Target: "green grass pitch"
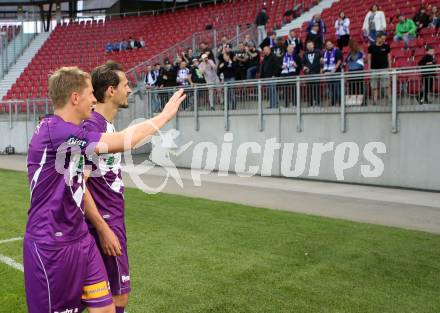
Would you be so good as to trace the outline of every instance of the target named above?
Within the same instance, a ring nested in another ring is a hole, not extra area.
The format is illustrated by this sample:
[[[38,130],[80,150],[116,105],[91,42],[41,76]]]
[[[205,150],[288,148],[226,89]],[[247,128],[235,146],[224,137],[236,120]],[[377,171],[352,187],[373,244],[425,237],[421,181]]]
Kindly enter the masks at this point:
[[[132,291],[127,312],[132,313],[224,312],[275,313],[289,312],[360,313],[409,312],[440,313],[440,236],[426,233],[256,208],[241,205],[189,198],[165,194],[150,195],[128,188],[126,195],[127,223],[131,269]],[[0,170],[0,240],[23,235],[30,196],[25,173]],[[0,262],[0,312],[26,312],[22,273]],[[0,244],[0,253],[22,263],[22,241]]]

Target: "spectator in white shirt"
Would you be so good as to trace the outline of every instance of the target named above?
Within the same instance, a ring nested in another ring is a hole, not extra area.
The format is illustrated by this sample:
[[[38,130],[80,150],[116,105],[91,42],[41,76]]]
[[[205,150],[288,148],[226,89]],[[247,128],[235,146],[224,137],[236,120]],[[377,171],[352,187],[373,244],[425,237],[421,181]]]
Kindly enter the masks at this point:
[[[220,82],[219,78],[217,74],[217,67],[215,63],[210,59],[209,59],[207,54],[203,54],[201,57],[201,61],[199,67],[199,68],[203,75],[207,84],[216,84]],[[212,86],[208,88],[209,98],[209,102],[211,110],[215,109],[214,108],[214,94],[215,90]],[[221,97],[217,91],[217,97],[221,99]]]
[[[344,12],[340,12],[339,14],[339,18],[335,21],[335,26],[337,41],[338,46],[341,51],[343,50],[343,47],[348,46],[348,45],[350,38],[350,33],[349,29],[350,25],[350,18],[346,17]]]
[[[176,81],[178,85],[183,87],[188,86],[193,84],[191,78],[191,74],[186,62],[187,61],[181,61],[180,64],[177,74]]]
[[[367,37],[370,44],[374,44],[376,42],[377,32],[386,32],[386,21],[385,16],[383,11],[380,11],[379,5],[374,4],[366,15],[364,20],[363,27],[363,31],[365,36]]]

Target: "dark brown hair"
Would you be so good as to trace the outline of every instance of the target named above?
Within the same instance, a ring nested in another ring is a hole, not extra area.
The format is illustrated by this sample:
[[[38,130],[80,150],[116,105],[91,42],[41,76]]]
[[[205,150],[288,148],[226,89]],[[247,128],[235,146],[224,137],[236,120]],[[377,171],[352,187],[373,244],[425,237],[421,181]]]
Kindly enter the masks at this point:
[[[108,61],[103,65],[99,66],[94,69],[91,74],[93,89],[94,87],[94,95],[98,102],[103,103],[105,100],[105,94],[108,88],[112,85],[115,89],[119,85],[120,81],[119,75],[118,75],[117,71],[123,71],[122,65],[116,62],[112,61]]]

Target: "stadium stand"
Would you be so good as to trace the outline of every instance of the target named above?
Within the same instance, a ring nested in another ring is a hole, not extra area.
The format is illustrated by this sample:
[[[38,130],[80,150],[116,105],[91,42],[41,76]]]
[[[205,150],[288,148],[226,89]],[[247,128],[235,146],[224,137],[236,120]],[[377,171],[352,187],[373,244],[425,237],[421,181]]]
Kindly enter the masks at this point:
[[[393,42],[392,40],[396,24],[390,23],[390,18],[395,16],[398,8],[400,9],[400,13],[409,18],[413,17],[421,5],[431,6],[440,4],[437,2],[427,3],[415,0],[386,0],[379,3],[381,9],[385,14],[387,22],[387,33],[391,47],[394,67],[401,67],[414,66],[423,55],[425,45],[435,45],[438,49],[440,42],[436,28],[423,28],[417,39],[413,40],[408,50],[404,50],[404,42]],[[364,42],[362,27],[365,16],[373,4],[378,2],[374,0],[369,0],[358,2],[354,6],[352,0],[342,0],[333,3],[331,7],[324,10],[321,14],[322,18],[327,26],[327,30],[326,39],[330,39],[336,42],[336,38],[334,28],[334,24],[337,19],[340,12],[343,11],[346,16],[350,18],[350,38],[360,42]],[[295,30],[301,34],[301,38],[305,40],[307,33],[307,21],[301,27]],[[364,43],[363,50],[367,52],[367,43]],[[343,52],[347,54],[349,48],[346,47]]]
[[[77,65],[87,71],[111,58],[116,61],[121,62],[128,69],[148,59],[196,32],[204,30],[207,25],[211,25],[215,28],[253,23],[257,12],[263,5],[263,0],[253,1],[242,0],[231,3],[223,3],[179,10],[168,12],[155,16],[128,17],[124,18],[75,22],[61,25],[54,30],[49,38],[3,99],[3,100],[47,97],[47,78],[49,73],[60,66]],[[281,23],[286,10],[295,6],[295,0],[282,0],[266,4],[270,21],[266,28],[270,29]],[[137,38],[143,37],[146,43],[146,49],[135,49],[109,54],[105,53],[105,43],[127,39],[131,36]],[[301,5],[301,10],[306,10],[317,3],[317,0],[307,0]]]
[[[252,24],[258,11],[265,5],[270,19],[266,29],[276,29],[286,22],[285,12],[292,8],[296,10],[294,16],[302,13],[319,3],[317,0],[307,0],[300,5],[294,0],[274,1],[267,3],[262,0],[254,1],[241,0],[230,3],[211,4],[206,6],[189,8],[154,15],[119,18],[108,18],[101,20],[74,22],[58,26],[51,34],[49,38],[2,100],[37,98],[47,98],[47,78],[49,73],[60,66],[77,65],[87,71],[109,59],[122,63],[128,69],[141,63],[162,52],[174,44],[187,38],[196,32],[202,31],[209,25],[216,29],[223,27]],[[362,24],[366,13],[375,2],[374,0],[367,0],[354,6],[352,0],[341,0],[333,3],[331,7],[322,11],[322,17],[327,26],[326,38],[336,39],[333,25],[340,11],[344,11],[351,20],[350,32],[351,38],[363,43]],[[416,40],[412,41],[409,50],[403,50],[403,42],[391,42],[395,25],[388,24],[388,33],[391,46],[394,67],[414,66],[423,54],[425,45],[433,44],[439,47],[439,39],[437,30],[432,28],[423,29]],[[408,17],[412,17],[422,4],[417,0],[386,0],[381,3],[381,8],[385,13],[388,22],[390,17],[394,16],[397,8]],[[142,37],[146,43],[146,49],[135,49],[111,53],[105,53],[105,47],[108,42],[126,40],[130,37],[137,38]],[[307,22],[298,30],[303,40],[305,39]],[[364,42],[363,50],[367,51],[367,44]],[[347,47],[342,51],[347,54]]]
[[[5,33],[7,37],[8,41],[11,41],[14,37],[15,36],[20,33],[21,29],[21,26],[19,25],[2,25],[0,29],[0,33]]]

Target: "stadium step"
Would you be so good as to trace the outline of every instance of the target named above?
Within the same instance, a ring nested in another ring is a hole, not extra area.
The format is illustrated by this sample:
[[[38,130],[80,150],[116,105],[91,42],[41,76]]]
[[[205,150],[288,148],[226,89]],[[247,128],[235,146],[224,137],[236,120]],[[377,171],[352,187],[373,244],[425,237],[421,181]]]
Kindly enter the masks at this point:
[[[301,28],[302,24],[311,20],[315,14],[321,13],[324,10],[332,6],[333,4],[334,3],[340,1],[338,0],[323,0],[317,5],[313,7],[308,11],[304,13],[300,16],[292,21],[293,22],[288,23],[276,31],[278,37],[279,36],[286,36],[288,35],[290,30],[293,29],[297,28]],[[332,25],[327,25],[328,31],[332,31]]]
[[[4,78],[0,84],[0,100],[5,96],[7,92],[17,80],[21,74],[27,66],[31,61],[38,51],[43,45],[45,41],[49,38],[50,33],[43,32],[36,36],[34,40],[30,43],[29,47],[25,50],[22,56],[18,58],[17,62],[11,67],[8,73]]]

